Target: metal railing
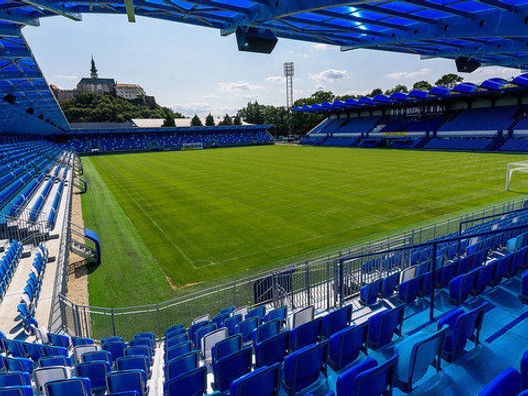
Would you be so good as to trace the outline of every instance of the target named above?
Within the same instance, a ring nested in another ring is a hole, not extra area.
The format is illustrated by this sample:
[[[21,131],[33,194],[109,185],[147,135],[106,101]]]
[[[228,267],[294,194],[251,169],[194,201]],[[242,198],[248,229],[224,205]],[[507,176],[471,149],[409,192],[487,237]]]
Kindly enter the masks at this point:
[[[357,295],[361,286],[371,281],[406,268],[410,265],[412,249],[417,246],[436,245],[435,239],[449,235],[457,235],[462,222],[471,221],[475,224],[489,222],[491,217],[501,216],[525,208],[527,200],[518,200],[479,210],[475,212],[401,233],[397,235],[314,259],[229,282],[180,297],[161,303],[134,307],[112,308],[78,305],[66,298],[63,292],[58,298],[62,320],[62,329],[70,334],[98,339],[108,335],[118,335],[128,338],[141,331],[152,331],[159,335],[163,334],[165,328],[176,323],[183,323],[188,326],[195,317],[207,314],[214,314],[226,306],[263,305],[274,307],[285,305],[292,311],[313,304],[318,312],[338,306],[348,299]],[[362,267],[368,260],[393,260],[394,264],[375,272],[362,272]]]

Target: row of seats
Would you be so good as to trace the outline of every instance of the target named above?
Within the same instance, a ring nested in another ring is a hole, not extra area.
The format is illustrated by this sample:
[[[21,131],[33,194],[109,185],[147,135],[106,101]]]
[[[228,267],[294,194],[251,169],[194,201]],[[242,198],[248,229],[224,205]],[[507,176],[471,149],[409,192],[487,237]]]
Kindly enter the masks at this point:
[[[13,240],[6,249],[2,256],[0,260],[0,297],[3,298],[6,292],[8,287],[22,256],[23,249],[23,245],[16,240]]]
[[[497,395],[506,396],[528,396],[528,351],[525,351],[521,358],[520,371],[512,367],[508,367],[486,385],[485,388],[480,391],[479,396],[493,396]]]
[[[55,226],[57,218],[57,214],[59,209],[62,198],[62,194],[64,189],[64,180],[60,180],[58,188],[48,215],[48,222],[51,230],[53,230]]]

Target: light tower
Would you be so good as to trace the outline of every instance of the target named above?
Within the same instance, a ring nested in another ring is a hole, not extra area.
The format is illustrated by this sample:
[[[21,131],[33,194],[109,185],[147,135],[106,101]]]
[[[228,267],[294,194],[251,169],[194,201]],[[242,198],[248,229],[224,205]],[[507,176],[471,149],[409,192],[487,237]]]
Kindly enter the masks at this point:
[[[292,131],[293,127],[292,122],[293,92],[293,86],[294,66],[294,62],[285,62],[284,65],[284,74],[286,82],[286,107],[288,114],[288,123],[289,135],[292,135]]]

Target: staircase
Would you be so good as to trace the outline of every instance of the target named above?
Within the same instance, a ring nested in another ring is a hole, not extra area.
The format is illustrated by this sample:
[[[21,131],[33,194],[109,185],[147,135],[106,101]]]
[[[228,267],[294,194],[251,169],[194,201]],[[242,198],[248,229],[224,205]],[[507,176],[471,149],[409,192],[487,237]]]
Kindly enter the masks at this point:
[[[101,253],[100,244],[96,234],[89,230],[81,227],[72,223],[71,227],[70,250],[87,261],[85,262],[99,265],[101,262]],[[85,242],[88,240],[94,243],[95,247],[90,246]]]

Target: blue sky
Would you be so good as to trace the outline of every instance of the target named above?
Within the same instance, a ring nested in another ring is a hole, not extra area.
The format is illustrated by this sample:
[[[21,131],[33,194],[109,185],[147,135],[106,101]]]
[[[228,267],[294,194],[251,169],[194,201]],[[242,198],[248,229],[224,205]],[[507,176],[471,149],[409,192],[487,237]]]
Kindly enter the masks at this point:
[[[283,76],[283,62],[295,62],[294,98],[305,97],[320,89],[332,91],[337,94],[365,94],[378,87],[385,89],[400,83],[411,85],[416,81],[425,79],[432,83],[445,73],[456,72],[454,62],[440,59],[420,60],[418,56],[366,50],[342,52],[336,47],[281,39],[271,55],[255,54],[237,51],[235,36],[221,37],[217,30],[140,17],[135,24],[128,23],[125,15],[84,15],[81,23],[60,17],[42,18],[40,27],[26,27],[23,31],[48,82],[64,88],[73,88],[80,78],[89,74],[90,58],[93,53],[101,77],[111,77],[122,83],[136,83],[142,85],[148,94],[156,96],[158,103],[190,116],[196,113],[204,115],[210,112],[217,117],[227,113],[233,114],[250,101],[258,100],[262,104],[282,105],[286,102]],[[496,67],[488,67],[463,75],[467,81],[478,82],[491,77],[513,77],[521,71]]]

